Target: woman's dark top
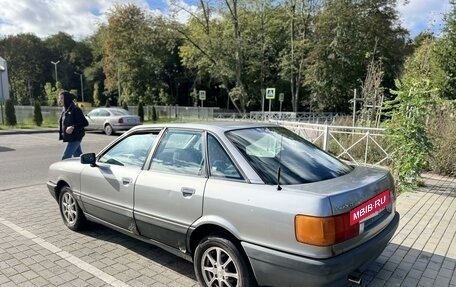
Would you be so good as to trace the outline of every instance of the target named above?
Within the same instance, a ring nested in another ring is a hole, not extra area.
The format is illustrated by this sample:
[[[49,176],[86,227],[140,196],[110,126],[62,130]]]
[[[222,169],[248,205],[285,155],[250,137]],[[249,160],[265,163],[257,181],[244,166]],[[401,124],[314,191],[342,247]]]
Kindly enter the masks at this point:
[[[85,134],[84,126],[85,128],[88,124],[88,123],[81,109],[77,106],[74,103],[70,97],[73,97],[73,95],[69,93],[63,93],[64,101],[64,106],[65,110],[61,114],[59,122],[59,140],[63,140],[63,142],[81,141]],[[74,129],[71,135],[65,132],[68,126],[73,126]]]

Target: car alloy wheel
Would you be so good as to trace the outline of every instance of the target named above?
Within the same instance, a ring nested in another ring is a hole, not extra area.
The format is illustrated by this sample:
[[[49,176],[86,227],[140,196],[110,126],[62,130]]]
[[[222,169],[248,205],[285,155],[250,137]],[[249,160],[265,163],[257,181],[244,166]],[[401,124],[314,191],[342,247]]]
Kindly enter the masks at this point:
[[[195,252],[195,263],[194,261],[195,272],[198,280],[202,286],[209,287],[248,287],[255,286],[254,281],[250,275],[250,271],[245,262],[244,258],[233,243],[227,239],[216,237],[208,237],[200,242]]]
[[[77,203],[75,198],[71,190],[68,186],[64,186],[59,198],[59,203],[61,215],[64,222],[67,227],[75,231],[80,229],[85,222],[84,216],[80,208]]]
[[[113,129],[111,125],[110,124],[106,124],[104,128],[104,131],[106,135],[112,135],[113,133]]]

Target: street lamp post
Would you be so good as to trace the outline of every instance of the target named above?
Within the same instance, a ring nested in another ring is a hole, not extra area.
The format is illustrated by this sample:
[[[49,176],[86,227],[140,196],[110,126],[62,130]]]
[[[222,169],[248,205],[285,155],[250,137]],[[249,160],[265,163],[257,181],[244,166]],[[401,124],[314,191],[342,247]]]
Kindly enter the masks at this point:
[[[79,73],[75,72],[73,73],[80,76],[81,95],[82,101],[83,103],[84,101],[84,97],[83,86],[83,82],[82,73]]]
[[[60,61],[55,62],[53,61],[50,62],[55,66],[55,79],[56,85],[58,80],[57,75],[57,65]]]

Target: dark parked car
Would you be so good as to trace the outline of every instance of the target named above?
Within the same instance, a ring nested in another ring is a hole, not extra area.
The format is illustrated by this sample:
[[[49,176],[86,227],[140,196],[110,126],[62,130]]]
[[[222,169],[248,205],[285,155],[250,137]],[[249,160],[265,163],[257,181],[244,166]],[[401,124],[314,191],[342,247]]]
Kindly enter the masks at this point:
[[[86,118],[89,123],[85,130],[100,130],[105,132],[105,134],[110,135],[115,133],[119,131],[124,131],[129,129],[135,126],[140,124],[140,117],[136,115],[132,115],[129,111],[121,108],[111,107],[104,108],[98,108],[94,109],[87,114]]]
[[[382,253],[398,226],[399,216],[395,209],[396,194],[392,176],[386,169],[351,166],[330,155],[285,128],[270,124],[227,122],[204,124],[199,123],[138,126],[123,134],[96,155],[92,153],[82,155],[80,159],[67,159],[51,165],[47,185],[52,196],[57,200],[64,223],[72,230],[79,230],[87,220],[97,222],[141,240],[151,243],[193,262],[196,276],[201,286],[221,287],[230,286],[244,287],[257,286],[339,286],[350,277],[352,281],[359,281],[358,273]]]

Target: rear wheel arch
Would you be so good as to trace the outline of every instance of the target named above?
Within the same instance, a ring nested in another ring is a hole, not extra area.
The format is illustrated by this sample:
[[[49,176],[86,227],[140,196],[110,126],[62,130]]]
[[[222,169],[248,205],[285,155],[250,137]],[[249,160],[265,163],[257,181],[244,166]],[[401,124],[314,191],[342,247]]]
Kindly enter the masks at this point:
[[[207,224],[198,227],[191,233],[190,242],[189,241],[190,247],[190,251],[193,256],[196,249],[200,241],[204,238],[208,236],[216,236],[224,238],[229,240],[233,242],[238,248],[243,249],[238,238],[226,229],[220,226],[212,224]],[[241,251],[244,253],[246,252]]]
[[[257,285],[250,261],[245,252],[238,238],[227,230],[217,225],[209,224],[207,225],[201,226],[192,232],[190,240],[190,247],[196,276],[201,285],[202,286],[206,286],[204,275],[206,268],[201,269],[199,265],[204,264],[201,258],[208,258],[204,256],[209,248],[222,248],[222,253],[231,254],[233,261],[229,262],[235,262],[239,269],[236,268],[236,272],[239,276],[237,286],[246,287],[252,287]],[[214,274],[218,272],[209,271]],[[232,273],[231,269],[227,274]]]
[[[242,255],[246,261],[250,264],[248,257],[241,243],[240,239],[228,230],[218,225],[212,224],[207,224],[200,226],[192,232],[189,244],[191,256],[194,260],[195,251],[199,243],[205,238],[209,236],[214,236],[223,238],[228,240],[232,242],[236,247]]]

